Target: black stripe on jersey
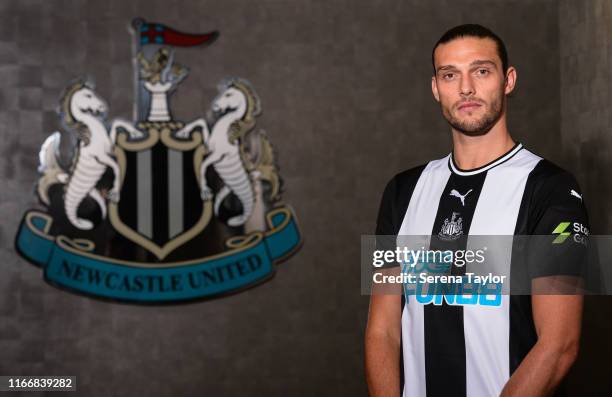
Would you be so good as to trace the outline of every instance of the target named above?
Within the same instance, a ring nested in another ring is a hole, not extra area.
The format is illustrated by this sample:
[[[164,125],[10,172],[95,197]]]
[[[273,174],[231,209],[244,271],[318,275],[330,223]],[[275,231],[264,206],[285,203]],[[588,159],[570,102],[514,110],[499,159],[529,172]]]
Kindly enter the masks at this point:
[[[442,305],[429,304],[424,306],[425,368],[426,376],[426,388],[428,396],[466,396],[466,357],[463,316],[463,306],[448,305],[443,299]],[[468,176],[462,176],[452,173],[441,196],[433,228],[430,249],[449,250],[465,249],[467,245],[467,236],[476,207],[487,173],[482,172],[477,174]],[[461,222],[461,235],[453,240],[445,240],[444,235],[440,236],[444,225],[450,222]],[[451,265],[451,273],[455,275],[464,275],[466,266],[460,267]]]
[[[522,361],[537,341],[537,336],[533,319],[530,295],[515,295],[510,296],[509,318],[509,364],[510,376],[514,373]],[[553,171],[549,162],[541,160],[529,174],[520,206],[514,235],[531,235],[534,230],[534,222],[537,215],[530,211],[531,204],[534,199],[535,192],[539,190],[537,186],[542,178]],[[528,270],[525,265],[526,259],[522,254],[525,247],[519,247],[516,242],[513,248],[512,263],[510,271],[510,285],[528,285]]]

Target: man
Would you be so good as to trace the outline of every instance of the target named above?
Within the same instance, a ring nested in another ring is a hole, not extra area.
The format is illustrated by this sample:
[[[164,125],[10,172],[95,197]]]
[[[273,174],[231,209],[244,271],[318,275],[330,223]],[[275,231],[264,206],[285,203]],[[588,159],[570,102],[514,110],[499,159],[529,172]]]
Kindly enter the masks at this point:
[[[559,225],[580,225],[578,233],[588,234],[588,222],[579,187],[570,174],[527,150],[513,140],[508,131],[506,121],[507,97],[515,87],[518,72],[509,65],[504,42],[490,30],[479,25],[461,25],[446,32],[434,47],[432,55],[433,66],[432,91],[452,131],[453,151],[446,157],[396,175],[386,187],[379,212],[376,235],[428,235],[453,240],[455,236],[482,235],[549,235],[564,232]],[[561,392],[559,385],[577,356],[583,300],[580,295],[503,295],[495,308],[472,304],[421,304],[415,296],[372,294],[366,334],[366,375],[371,396],[545,396]],[[531,288],[549,277],[565,274],[562,269],[544,264],[522,267],[513,251],[511,265],[512,280],[528,280]],[[464,270],[453,268],[453,274],[466,274]],[[576,243],[572,238],[564,246]]]

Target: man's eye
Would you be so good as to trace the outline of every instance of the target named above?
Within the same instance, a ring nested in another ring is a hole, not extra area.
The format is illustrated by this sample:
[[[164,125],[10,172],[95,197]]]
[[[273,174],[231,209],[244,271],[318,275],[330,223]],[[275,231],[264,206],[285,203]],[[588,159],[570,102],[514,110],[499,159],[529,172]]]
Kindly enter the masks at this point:
[[[452,73],[448,73],[446,74],[442,75],[443,79],[449,80],[453,78],[454,76],[454,74]]]
[[[482,76],[485,76],[489,74],[489,70],[485,69],[479,69],[477,73]]]

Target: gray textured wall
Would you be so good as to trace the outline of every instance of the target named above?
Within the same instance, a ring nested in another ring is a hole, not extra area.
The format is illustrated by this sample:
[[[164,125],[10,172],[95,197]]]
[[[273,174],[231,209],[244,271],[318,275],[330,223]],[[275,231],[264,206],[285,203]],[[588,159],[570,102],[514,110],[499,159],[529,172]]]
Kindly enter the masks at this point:
[[[589,197],[589,208],[594,215],[591,220],[594,231],[599,234],[610,233],[612,222],[611,202],[605,198],[612,196],[612,136],[609,129],[612,124],[612,110],[610,106],[610,99],[612,92],[612,27],[612,3],[604,0],[591,0],[584,2],[562,1],[559,8],[560,34],[561,106],[560,110],[562,145],[568,163],[584,186],[586,197]]]
[[[561,105],[560,110],[562,145],[566,166],[576,174],[583,188],[593,233],[598,234],[610,234],[612,227],[612,203],[610,199],[612,192],[612,130],[612,111],[610,104],[612,89],[612,2],[604,0],[592,0],[581,2],[564,0],[559,3],[559,25],[561,89]],[[586,297],[581,354],[569,378],[576,395],[593,396],[608,394],[612,387],[610,357],[612,353],[610,338],[612,331],[612,296],[600,297]]]
[[[366,1],[338,0],[325,2],[228,0],[222,1],[0,1],[0,182],[0,273],[0,374],[76,374],[81,395],[364,395],[362,343],[368,299],[359,295],[359,236],[373,231],[377,206],[384,184],[396,172],[446,154],[450,148],[449,132],[430,93],[430,48],[446,28],[468,21],[490,26],[506,40],[512,62],[519,70],[518,88],[510,106],[510,130],[535,151],[560,163],[568,159],[557,143],[582,139],[582,133],[566,126],[572,115],[561,115],[558,3],[551,1],[405,1]],[[60,90],[70,79],[86,73],[95,78],[98,90],[111,104],[111,116],[131,117],[132,89],[128,22],[136,15],[188,31],[221,30],[221,39],[207,49],[177,51],[177,61],[191,67],[191,73],[171,103],[178,117],[189,120],[207,110],[217,82],[228,74],[249,78],[262,98],[264,114],[259,120],[277,149],[288,201],[296,211],[305,240],[301,253],[280,266],[276,278],[258,288],[222,299],[179,306],[139,307],[101,302],[64,293],[42,283],[40,270],[19,259],[13,251],[13,237],[22,212],[34,204],[32,187],[36,179],[36,153],[45,136],[58,127],[54,110]],[[589,167],[589,154],[577,156]]]

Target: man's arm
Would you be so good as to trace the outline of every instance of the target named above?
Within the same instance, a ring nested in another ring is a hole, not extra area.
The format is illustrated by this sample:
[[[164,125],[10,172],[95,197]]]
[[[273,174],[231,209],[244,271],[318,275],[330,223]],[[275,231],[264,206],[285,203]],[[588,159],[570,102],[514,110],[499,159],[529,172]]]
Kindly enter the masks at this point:
[[[400,381],[399,364],[401,325],[401,295],[378,295],[373,292],[370,302],[369,314],[365,337],[365,360],[366,378],[370,396],[375,397],[391,396],[396,397],[400,395]]]
[[[502,397],[520,396],[525,397],[550,395],[570,369],[578,355],[582,313],[583,297],[579,295],[533,295],[532,300],[532,308],[534,321],[538,339],[534,346],[508,381],[501,393]]]
[[[388,283],[382,284],[373,283],[372,287],[369,313],[365,336],[365,371],[370,397],[398,397],[400,393],[400,365],[401,319],[401,299],[403,290],[401,284]],[[395,250],[397,242],[395,237],[400,227],[397,223],[398,213],[404,214],[405,208],[398,209],[397,175],[385,187],[379,208],[376,230],[376,249],[384,249]],[[375,269],[376,273],[396,276],[400,274],[400,265]]]
[[[569,370],[578,353],[582,313],[583,297],[578,294],[581,288],[584,269],[585,247],[571,237],[563,244],[545,244],[546,240],[535,239],[536,247],[531,247],[531,256],[528,260],[529,277],[532,281],[531,286],[532,313],[537,337],[536,343],[513,374],[501,393],[502,397],[517,396],[546,396],[552,393]],[[528,227],[528,234],[538,236],[554,236],[556,228],[568,221],[573,228],[567,232],[588,235],[588,217],[580,192],[580,188],[574,177],[551,163],[543,163],[532,199],[534,203],[532,214],[533,225]],[[574,224],[578,224],[587,229],[586,233],[574,231]]]

